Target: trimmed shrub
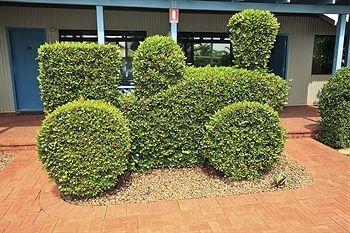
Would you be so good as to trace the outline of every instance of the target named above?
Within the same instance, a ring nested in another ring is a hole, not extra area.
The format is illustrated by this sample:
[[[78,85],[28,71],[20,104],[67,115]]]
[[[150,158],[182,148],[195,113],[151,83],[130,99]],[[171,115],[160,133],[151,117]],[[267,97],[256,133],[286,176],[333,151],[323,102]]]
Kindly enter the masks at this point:
[[[321,131],[318,137],[320,141],[334,148],[345,148],[350,147],[350,68],[340,68],[335,74],[324,86],[321,93],[319,102],[319,106],[318,111],[321,118],[319,124]]]
[[[155,36],[149,37],[143,42],[140,45],[134,54],[133,61],[133,73],[135,81],[135,95],[138,97],[149,97],[160,91],[165,89],[179,81],[183,76],[185,65],[185,57],[183,52],[179,45],[177,45],[170,37],[157,35]]]
[[[285,130],[281,125],[278,113],[268,106],[255,102],[239,102],[227,106],[217,112],[211,117],[209,122],[206,126],[207,132],[205,142],[206,151],[205,155],[213,166],[227,176],[236,180],[249,179],[253,179],[261,175],[275,166],[283,150],[286,137]]]
[[[233,15],[229,21],[228,26],[231,33],[231,39],[234,58],[233,63],[240,68],[245,68],[251,70],[266,70],[271,53],[271,51],[274,45],[280,26],[276,17],[268,11],[248,9]]]
[[[78,100],[59,107],[46,117],[37,136],[37,142],[39,158],[43,163],[45,169],[48,173],[50,178],[55,181],[63,195],[73,197],[93,197],[115,185],[117,181],[117,177],[123,173],[127,166],[127,156],[130,150],[130,137],[129,133],[128,122],[124,116],[113,106],[98,100]]]
[[[134,93],[128,92],[129,93],[125,93],[121,94],[121,95],[119,99],[119,107],[118,109],[123,113],[128,113],[132,109],[135,104],[137,100],[136,95],[135,97]]]
[[[187,68],[184,80],[149,98],[137,101],[131,111],[127,113],[130,121],[132,144],[131,166],[143,170],[159,167],[190,167],[202,163],[204,153],[202,143],[205,130],[204,125],[215,112],[229,104],[240,101],[257,101],[268,104],[278,111],[285,105],[288,90],[288,86],[284,80],[275,75],[256,71],[239,70],[232,68],[225,68],[206,67],[202,68]]]
[[[121,70],[121,57],[119,47],[114,45],[101,45],[93,43],[76,43],[62,42],[60,43],[47,44],[40,46],[38,53],[39,67],[39,74],[38,78],[40,86],[41,98],[44,106],[45,112],[51,112],[56,108],[64,104],[78,99],[82,97],[85,99],[101,99],[118,106],[118,98],[120,94],[118,88],[121,81],[120,68]]]

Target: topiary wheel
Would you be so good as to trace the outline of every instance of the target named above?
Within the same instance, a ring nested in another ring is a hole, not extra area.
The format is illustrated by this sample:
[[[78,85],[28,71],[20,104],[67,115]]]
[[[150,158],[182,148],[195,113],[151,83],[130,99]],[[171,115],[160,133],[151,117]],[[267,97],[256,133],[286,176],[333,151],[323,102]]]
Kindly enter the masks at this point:
[[[55,181],[63,195],[73,197],[90,197],[95,196],[116,184],[118,175],[121,175],[126,168],[127,158],[130,148],[130,139],[127,119],[114,107],[102,101],[88,100],[90,101],[79,100],[59,107],[46,117],[37,136],[37,143],[39,158],[43,163],[45,169],[51,179]]]
[[[225,107],[212,116],[210,122],[206,125],[207,131],[205,142],[206,155],[212,165],[227,176],[236,180],[249,179],[253,179],[275,166],[284,147],[285,137],[285,131],[280,124],[278,113],[268,106],[255,102],[238,102]]]

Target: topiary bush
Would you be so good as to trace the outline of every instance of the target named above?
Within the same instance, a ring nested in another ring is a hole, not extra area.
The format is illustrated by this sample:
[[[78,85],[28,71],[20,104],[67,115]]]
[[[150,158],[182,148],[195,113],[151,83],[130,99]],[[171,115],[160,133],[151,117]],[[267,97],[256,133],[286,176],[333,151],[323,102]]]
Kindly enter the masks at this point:
[[[183,52],[179,45],[177,45],[170,37],[157,35],[149,37],[143,42],[140,45],[134,54],[133,61],[133,74],[135,81],[135,95],[138,97],[148,97],[153,95],[161,90],[165,89],[179,81],[183,76],[185,65],[185,57]]]
[[[64,196],[77,197],[93,197],[115,185],[117,181],[117,177],[123,173],[127,166],[127,156],[130,150],[130,137],[129,133],[128,122],[124,116],[113,106],[102,101],[94,100],[78,100],[59,107],[46,117],[37,136],[37,144],[39,159],[43,162],[45,170],[47,171],[50,178],[55,181]]]
[[[350,67],[339,69],[333,76],[324,86],[321,93],[319,101],[318,110],[321,119],[319,123],[319,126],[321,130],[317,138],[322,142],[334,148],[346,148],[350,147]]]
[[[283,150],[286,137],[285,130],[281,125],[278,113],[269,106],[255,102],[239,102],[227,106],[217,112],[211,117],[209,122],[206,126],[207,132],[204,142],[206,150],[205,155],[213,166],[227,176],[236,180],[249,179],[253,179],[261,175],[275,166]]]
[[[121,66],[121,57],[119,47],[114,45],[103,45],[92,43],[77,43],[62,42],[58,43],[47,44],[40,46],[38,53],[39,69],[39,75],[38,77],[42,102],[44,106],[45,112],[51,112],[56,108],[64,104],[78,99],[82,97],[85,99],[102,99],[115,105],[118,106],[118,98],[120,94],[118,88],[121,81],[121,76],[120,72]]]
[[[285,81],[279,77],[271,74],[255,71],[242,70],[231,68],[203,67],[205,68],[190,68],[186,69],[184,80],[149,98],[137,101],[132,109],[126,113],[130,121],[132,142],[131,167],[142,170],[158,167],[190,167],[202,163],[204,159],[202,143],[205,130],[204,126],[211,116],[218,110],[229,104],[240,101],[257,101],[268,104],[278,111],[285,105],[288,92],[288,87]]]
[[[233,63],[240,68],[245,68],[251,70],[266,70],[269,60],[279,29],[280,24],[275,16],[268,11],[248,9],[233,15],[230,19],[228,25],[231,35],[231,39],[234,58]]]

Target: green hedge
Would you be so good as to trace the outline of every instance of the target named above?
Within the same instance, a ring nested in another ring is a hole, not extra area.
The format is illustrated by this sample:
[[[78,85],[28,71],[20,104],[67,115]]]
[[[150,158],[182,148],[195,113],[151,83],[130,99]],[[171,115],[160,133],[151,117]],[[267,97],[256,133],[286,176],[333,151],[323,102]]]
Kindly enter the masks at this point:
[[[318,139],[322,142],[334,148],[345,148],[350,147],[350,68],[342,68],[336,72],[334,76],[325,84],[323,88],[320,96],[319,105],[318,111],[321,118],[319,125],[321,130],[320,134],[318,135]]]
[[[286,137],[285,130],[281,125],[278,113],[268,106],[255,102],[239,102],[227,106],[215,113],[206,126],[207,132],[205,140],[206,156],[212,165],[227,176],[237,180],[248,179],[254,179],[275,166],[283,150]]]
[[[59,107],[46,117],[37,136],[37,143],[39,158],[43,163],[45,169],[48,173],[50,178],[56,182],[62,194],[66,196],[75,197],[90,197],[95,196],[115,185],[117,181],[117,177],[123,173],[127,166],[127,156],[130,150],[130,137],[129,133],[128,122],[124,116],[113,106],[98,100],[78,100]]]
[[[179,81],[183,76],[185,65],[185,57],[183,52],[179,45],[177,45],[170,37],[157,35],[149,37],[143,42],[140,45],[134,54],[133,61],[133,74],[135,81],[135,95],[138,97],[148,97],[153,95],[161,90],[165,89]]]
[[[277,34],[279,30],[279,24],[276,17],[268,11],[248,9],[233,15],[229,21],[228,26],[231,33],[231,39],[234,57],[233,63],[240,68],[244,68],[252,70],[256,69],[261,70],[266,70],[271,53],[271,51],[274,45]]]
[[[137,169],[145,170],[157,167],[189,167],[203,162],[203,148],[201,144],[205,130],[204,125],[216,111],[231,103],[247,100],[270,104],[274,109],[279,110],[285,105],[288,89],[286,82],[279,77],[271,74],[255,71],[239,70],[232,68],[206,68],[190,68],[186,69],[184,80],[153,96],[136,102],[134,107],[127,113],[130,120],[132,141],[133,141],[131,161],[131,166]]]
[[[62,42],[60,43],[46,44],[41,46],[38,52],[39,70],[39,74],[38,78],[40,86],[41,98],[46,112],[51,112],[59,106],[78,99],[82,97],[85,99],[102,99],[115,105],[118,106],[118,98],[120,94],[118,90],[121,80],[121,76],[120,72],[121,66],[121,58],[119,46],[109,45],[101,45],[93,43],[74,43]]]

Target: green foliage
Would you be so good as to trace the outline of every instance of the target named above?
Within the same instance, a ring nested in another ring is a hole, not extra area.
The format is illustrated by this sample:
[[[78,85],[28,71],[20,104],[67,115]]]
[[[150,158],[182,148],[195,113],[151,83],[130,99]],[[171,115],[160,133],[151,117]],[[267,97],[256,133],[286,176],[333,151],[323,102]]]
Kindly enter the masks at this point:
[[[221,171],[227,176],[237,180],[248,179],[253,179],[261,175],[275,166],[283,149],[286,136],[284,128],[281,126],[278,113],[268,106],[255,102],[239,102],[227,106],[220,110],[211,117],[210,122],[206,125],[207,131],[207,135],[205,140],[206,156],[211,164],[217,169]]]
[[[248,9],[233,15],[229,21],[228,26],[231,33],[231,38],[234,57],[233,63],[240,68],[244,68],[252,70],[258,69],[259,70],[266,70],[271,53],[271,51],[274,45],[277,34],[279,30],[279,24],[276,17],[268,11]]]
[[[257,101],[268,104],[277,110],[282,109],[286,102],[288,87],[285,81],[276,75],[255,71],[251,71],[220,67],[206,67],[202,68],[190,68],[186,69],[184,80],[149,98],[142,99],[136,102],[134,107],[127,113],[130,123],[133,144],[132,148],[131,165],[137,169],[145,170],[157,167],[190,167],[202,163],[204,151],[201,144],[205,131],[205,124],[216,111],[231,103],[242,101]]]
[[[111,105],[99,100],[78,100],[59,107],[46,117],[37,136],[37,142],[39,158],[43,163],[45,169],[48,173],[50,178],[56,182],[62,194],[66,196],[77,197],[92,197],[115,185],[117,181],[117,177],[123,173],[127,165],[127,156],[130,151],[130,137],[129,133],[128,122],[121,112]]]
[[[350,147],[350,67],[344,68],[338,70],[335,74],[324,86],[322,90],[319,102],[319,106],[318,111],[321,118],[319,124],[321,131],[318,137],[320,141],[334,148],[345,148]]]
[[[183,76],[185,65],[185,57],[181,48],[169,37],[156,35],[149,37],[143,42],[140,45],[134,54],[133,61],[133,73],[135,81],[135,95],[138,97],[149,97],[160,91],[165,89],[179,81]]]
[[[121,112],[126,113],[130,111],[136,103],[137,99],[134,93],[128,92],[129,93],[124,93],[120,95],[119,100],[119,108],[118,108]]]
[[[39,70],[39,74],[38,78],[40,86],[41,97],[46,112],[51,112],[56,108],[64,104],[78,99],[82,97],[85,99],[102,99],[115,105],[118,106],[118,98],[120,94],[118,90],[121,79],[120,71],[121,67],[121,58],[119,46],[109,45],[101,45],[93,43],[73,43],[63,42],[61,43],[45,44],[40,47],[38,52]]]

